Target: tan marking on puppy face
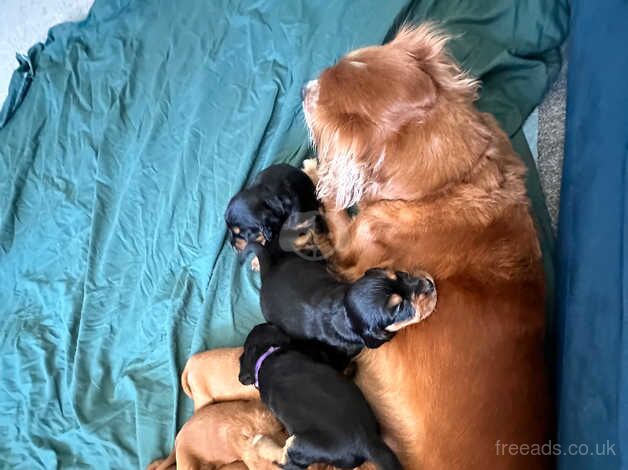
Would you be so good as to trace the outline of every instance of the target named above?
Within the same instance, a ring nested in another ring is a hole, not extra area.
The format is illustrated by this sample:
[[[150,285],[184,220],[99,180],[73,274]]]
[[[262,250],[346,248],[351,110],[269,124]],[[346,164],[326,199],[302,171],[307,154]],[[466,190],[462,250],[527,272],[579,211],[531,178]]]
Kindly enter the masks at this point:
[[[259,232],[258,236],[255,239],[255,241],[263,246],[265,245],[267,241],[262,232]]]
[[[240,227],[236,226],[232,228],[232,232],[237,235],[240,234],[241,230]]]
[[[247,243],[244,239],[238,238],[237,237],[234,243],[234,247],[239,251],[243,251],[246,248],[247,244]]]
[[[386,270],[386,277],[389,279],[394,281],[397,280],[397,275],[394,271],[390,270]]]
[[[402,296],[396,293],[391,295],[387,303],[387,307],[389,308],[393,308],[399,305],[403,300]]]

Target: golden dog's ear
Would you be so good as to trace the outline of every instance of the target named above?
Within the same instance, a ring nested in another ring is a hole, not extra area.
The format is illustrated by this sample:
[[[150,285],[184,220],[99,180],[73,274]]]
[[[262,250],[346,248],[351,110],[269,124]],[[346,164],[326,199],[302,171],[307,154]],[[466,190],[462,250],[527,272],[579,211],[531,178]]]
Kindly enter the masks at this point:
[[[381,132],[389,136],[397,134],[403,126],[411,122],[422,122],[426,112],[435,105],[437,98],[437,92],[435,84],[428,74],[419,69],[413,71],[411,80],[412,88],[408,99],[391,101],[387,105],[382,111],[377,122]]]
[[[444,53],[449,37],[437,28],[436,23],[426,22],[416,26],[406,24],[401,26],[396,35],[390,43],[392,45],[402,47],[418,61],[423,62],[438,60],[440,56]]]
[[[403,25],[393,40],[388,44],[392,47],[399,47],[406,51],[417,63],[421,70],[429,76],[438,89],[466,99],[476,100],[478,96],[479,83],[462,70],[453,58],[447,53],[446,46],[450,38],[433,23],[428,22],[417,26]]]

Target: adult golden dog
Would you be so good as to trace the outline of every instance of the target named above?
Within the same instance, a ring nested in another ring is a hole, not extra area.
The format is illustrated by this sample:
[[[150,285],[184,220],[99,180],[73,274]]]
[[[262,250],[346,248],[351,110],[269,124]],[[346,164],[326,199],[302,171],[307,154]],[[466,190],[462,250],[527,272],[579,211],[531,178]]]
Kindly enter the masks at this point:
[[[305,115],[318,155],[318,193],[323,201],[334,251],[332,262],[338,272],[353,281],[371,267],[385,267],[412,272],[426,270],[434,275],[439,291],[439,306],[432,317],[399,333],[393,341],[376,350],[365,351],[359,358],[358,381],[374,409],[405,467],[412,470],[523,469],[547,468],[552,463],[547,457],[532,455],[532,447],[513,448],[508,444],[541,444],[550,438],[551,409],[543,353],[544,317],[544,283],[539,246],[524,185],[524,166],[494,119],[474,108],[478,87],[445,52],[446,37],[429,25],[402,29],[389,44],[353,51],[303,89]],[[358,214],[351,218],[344,209],[357,204]]]

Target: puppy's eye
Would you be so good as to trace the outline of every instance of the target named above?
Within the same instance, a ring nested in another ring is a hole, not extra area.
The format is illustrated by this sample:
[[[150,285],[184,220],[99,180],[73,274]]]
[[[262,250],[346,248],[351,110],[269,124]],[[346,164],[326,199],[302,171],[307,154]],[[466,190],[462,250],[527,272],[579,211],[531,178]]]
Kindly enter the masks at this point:
[[[398,294],[392,294],[389,298],[387,304],[388,309],[393,309],[397,307],[403,302],[403,298]]]

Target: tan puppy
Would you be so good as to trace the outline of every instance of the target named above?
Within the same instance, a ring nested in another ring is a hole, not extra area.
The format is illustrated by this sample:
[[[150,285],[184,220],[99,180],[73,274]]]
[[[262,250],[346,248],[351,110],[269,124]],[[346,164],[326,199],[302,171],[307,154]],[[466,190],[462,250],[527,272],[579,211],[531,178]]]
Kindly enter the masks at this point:
[[[276,466],[258,455],[258,450],[254,444],[254,436],[265,436],[261,441],[270,444],[275,441],[282,448],[287,437],[280,424],[259,399],[259,392],[252,386],[242,386],[237,378],[240,369],[239,358],[243,349],[240,347],[215,349],[193,355],[187,362],[181,377],[181,382],[184,393],[194,401],[195,413],[182,428],[176,437],[174,449],[166,459],[160,459],[151,463],[146,470],[196,469],[247,470],[277,470]],[[333,467],[322,465],[312,465],[309,470],[333,470]],[[369,470],[374,468],[373,464],[365,463],[360,469]]]
[[[181,376],[181,385],[186,395],[194,401],[194,411],[198,410],[208,404],[221,401],[244,400],[259,400],[259,392],[251,385],[246,386],[239,383],[238,376],[240,367],[239,358],[243,351],[242,347],[235,348],[223,348],[206,351],[191,356],[187,363]]]
[[[207,405],[199,409],[182,428],[176,438],[174,451],[165,459],[156,461],[147,466],[147,470],[164,470],[173,468],[184,469],[238,469],[277,470],[271,461],[265,460],[259,456],[252,440],[257,435],[262,435],[282,446],[286,438],[281,425],[260,401],[233,401]]]
[[[262,434],[277,439],[282,446],[285,440],[281,426],[266,407],[259,400],[259,392],[252,386],[244,386],[238,381],[239,359],[242,352],[241,348],[223,348],[207,351],[193,355],[188,361],[181,376],[181,385],[186,395],[193,400],[195,413],[179,432],[175,441],[175,447],[167,458],[155,461],[148,466],[146,470],[164,470],[172,468],[201,469],[227,468],[233,470],[248,468],[242,461],[262,470],[273,468],[271,464],[259,458],[253,448],[251,441],[255,435]],[[214,405],[213,402],[231,400],[227,402]]]

